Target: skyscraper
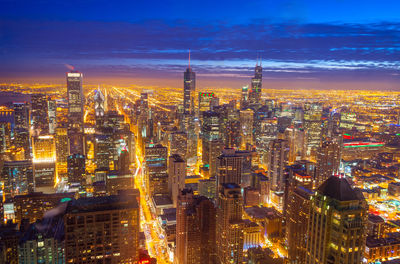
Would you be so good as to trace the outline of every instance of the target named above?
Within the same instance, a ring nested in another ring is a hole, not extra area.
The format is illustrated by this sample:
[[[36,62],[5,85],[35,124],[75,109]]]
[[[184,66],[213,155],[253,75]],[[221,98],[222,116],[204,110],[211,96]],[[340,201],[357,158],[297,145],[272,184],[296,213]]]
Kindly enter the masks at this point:
[[[222,150],[222,155],[218,157],[218,169],[217,182],[218,184],[217,189],[219,189],[222,184],[227,183],[234,183],[240,186],[242,182],[242,178],[243,158],[241,155],[237,155],[235,149],[228,148],[230,149],[226,148]]]
[[[341,157],[341,153],[340,138],[336,137],[337,138],[329,139],[325,140],[321,145],[317,154],[317,168],[316,175],[315,188],[318,188],[320,184],[321,184],[326,180],[333,174],[337,174],[339,169]]]
[[[210,176],[214,176],[216,173],[217,158],[220,154],[221,149],[222,145],[222,142],[220,138],[220,115],[216,112],[211,111],[203,112],[202,135],[202,159],[203,165],[208,166],[210,172]]]
[[[193,72],[191,67],[190,64],[190,51],[189,53],[189,63],[188,67],[184,73],[184,102],[183,100],[184,108],[184,114],[187,115],[193,115],[194,113],[194,100],[195,96],[196,80],[196,76],[195,72]]]
[[[68,131],[69,143],[69,154],[85,154],[84,149],[84,141],[83,134],[84,122],[83,118],[84,114],[83,111],[84,101],[82,85],[82,73],[76,71],[72,71],[67,73],[67,83],[68,105],[68,119],[69,127]]]
[[[84,187],[86,183],[85,157],[83,155],[77,154],[73,154],[68,157],[67,160],[68,183],[69,184],[71,185],[78,184],[82,187]]]
[[[77,263],[85,260],[100,259],[102,263],[137,263],[139,252],[139,206],[135,196],[129,196],[111,195],[113,196],[84,198],[70,201],[67,206],[64,218],[65,242],[65,263]]]
[[[262,68],[261,64],[259,65],[258,66],[258,61],[255,67],[255,74],[251,81],[251,89],[249,92],[249,102],[251,106],[256,106],[256,108],[260,106],[261,106],[262,83]]]
[[[242,219],[243,203],[240,186],[233,183],[224,183],[220,189],[218,198],[217,217],[216,234],[217,256],[220,264],[238,263],[242,263],[243,259],[243,248],[244,236],[243,231],[244,227],[244,223]]]
[[[167,162],[167,148],[160,144],[156,145],[151,144],[145,148],[145,166],[146,184],[149,196],[151,197],[156,194],[168,194],[168,178],[167,169],[168,171]]]
[[[289,263],[305,263],[306,255],[307,230],[310,211],[310,205],[311,203],[310,198],[312,195],[311,191],[294,183],[290,185],[289,189],[287,205],[285,214],[286,220],[286,238],[288,249],[288,253]]]
[[[286,140],[276,139],[270,142],[270,150],[268,160],[268,176],[271,182],[271,190],[276,191],[283,191],[285,186],[284,170],[288,162],[288,146]]]
[[[180,192],[178,200],[177,213],[176,236],[177,240],[176,255],[177,264],[192,264],[203,263],[208,264],[215,263],[215,245],[216,211],[213,203],[207,198],[203,196],[193,196],[193,191],[185,189]]]
[[[171,197],[175,208],[177,205],[177,201],[179,192],[184,189],[185,185],[186,171],[186,161],[176,154],[173,155],[169,157],[168,178],[168,188],[169,194]]]
[[[306,132],[306,142],[307,146],[306,151],[307,156],[315,158],[315,153],[321,142],[322,129],[321,125],[322,125],[321,117],[322,119],[322,105],[319,103],[306,103],[304,106],[304,128]]]
[[[248,85],[244,86],[243,85],[242,90],[240,104],[240,110],[245,110],[249,105],[249,92]]]
[[[56,181],[56,154],[55,139],[51,134],[46,136],[41,136],[33,137],[33,167],[34,173],[35,191],[54,192],[53,186],[55,185]]]
[[[306,263],[327,263],[331,264],[348,263],[362,263],[365,245],[367,222],[367,215],[368,205],[361,192],[357,189],[353,189],[346,178],[331,176],[318,189],[311,201],[310,217],[308,222]]]
[[[14,147],[23,149],[24,153],[25,159],[31,159],[30,153],[30,149],[29,130],[30,129],[29,124],[29,105],[25,102],[13,102],[14,118],[14,139],[13,144],[16,146]]]
[[[48,106],[48,104],[47,99],[48,101],[48,99],[46,95],[40,94],[34,94],[31,98],[31,121],[32,127],[34,131],[34,135],[44,135],[48,134],[49,130]]]
[[[49,134],[55,134],[55,132],[57,124],[56,119],[57,112],[57,108],[56,101],[54,100],[48,100],[48,110],[49,128]]]

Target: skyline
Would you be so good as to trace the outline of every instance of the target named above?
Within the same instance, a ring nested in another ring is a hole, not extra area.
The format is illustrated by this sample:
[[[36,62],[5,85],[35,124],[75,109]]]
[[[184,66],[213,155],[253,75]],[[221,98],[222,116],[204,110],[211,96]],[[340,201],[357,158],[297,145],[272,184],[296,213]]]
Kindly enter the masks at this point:
[[[198,6],[194,4],[179,5],[179,1],[171,1],[166,4],[156,3],[152,9],[145,3],[126,3],[122,1],[111,4],[89,1],[82,4],[73,1],[68,4],[43,1],[33,4],[26,1],[21,7],[12,1],[4,1],[0,23],[0,82],[29,82],[62,83],[66,63],[72,65],[85,74],[86,83],[129,84],[164,87],[181,87],[182,73],[187,65],[188,49],[192,51],[192,65],[199,77],[198,87],[237,88],[246,85],[258,57],[262,57],[266,88],[283,89],[357,89],[400,90],[400,65],[398,53],[400,49],[400,22],[394,11],[399,4],[388,0],[385,5],[375,6],[372,1],[356,1],[350,4],[343,1],[335,1],[329,4],[312,1],[284,1],[280,3],[258,1],[240,4],[222,1],[214,6],[209,0]]]

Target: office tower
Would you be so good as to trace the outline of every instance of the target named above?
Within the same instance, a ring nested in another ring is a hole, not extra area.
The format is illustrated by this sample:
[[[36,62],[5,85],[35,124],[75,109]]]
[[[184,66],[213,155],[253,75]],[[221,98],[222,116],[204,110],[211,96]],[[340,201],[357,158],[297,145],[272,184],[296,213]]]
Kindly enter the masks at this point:
[[[84,187],[86,183],[85,157],[83,155],[79,154],[75,154],[68,156],[67,161],[68,184],[71,185],[78,184],[82,187]]]
[[[190,52],[189,55],[189,63],[188,67],[184,73],[184,104],[183,102],[184,108],[184,114],[187,115],[193,115],[194,113],[194,102],[196,83],[196,76],[195,72],[193,72],[191,67],[190,64]]]
[[[145,147],[145,167],[144,165],[146,178],[145,179],[149,197],[151,197],[156,194],[168,194],[168,178],[167,169],[168,171],[167,162],[167,148],[160,144],[155,145],[150,145]]]
[[[207,263],[215,263],[215,245],[216,211],[213,203],[208,198],[201,196],[193,196],[192,190],[185,189],[180,192],[178,199],[176,223],[176,262],[184,264]]]
[[[340,128],[342,128],[351,130],[354,126],[357,121],[357,117],[356,113],[352,112],[351,109],[343,109],[340,113],[340,119],[339,124],[340,122]]]
[[[176,154],[173,155],[169,157],[168,166],[168,192],[170,196],[172,199],[174,207],[178,206],[177,205],[177,201],[179,192],[184,189],[185,185],[186,171],[186,161]]]
[[[267,164],[267,160],[269,151],[270,142],[275,139],[277,138],[278,130],[277,118],[263,118],[260,122],[260,134],[255,138],[255,142],[257,147],[257,151],[259,152],[261,163],[265,165]]]
[[[367,214],[368,206],[362,194],[359,190],[352,188],[346,178],[331,176],[318,189],[311,201],[310,211],[310,215],[308,223],[306,263],[362,263],[365,245],[367,222]]]
[[[216,177],[212,177],[208,179],[203,179],[199,180],[198,185],[198,191],[200,196],[204,196],[212,200],[215,200],[216,198],[217,191],[216,182]]]
[[[62,228],[63,224],[62,211],[57,209],[51,209],[51,216],[46,216],[42,219],[38,220],[37,222],[26,227],[21,228],[21,236],[18,247],[19,263],[64,263],[64,229]],[[60,208],[64,208],[61,205]]]
[[[261,135],[262,135],[263,129],[262,125],[264,120],[268,118],[269,118],[270,114],[268,107],[264,105],[265,106],[262,106],[255,111],[254,110],[253,119],[253,126],[254,140],[257,145],[258,139]]]
[[[0,154],[6,152],[10,150],[12,144],[12,140],[14,132],[14,110],[10,108],[4,106],[0,106]]]
[[[249,109],[246,110],[241,110],[240,113],[241,134],[242,144],[241,142],[241,147],[242,149],[246,149],[247,144],[252,145],[253,143],[253,110]]]
[[[223,183],[234,183],[240,186],[242,182],[242,178],[243,158],[242,156],[236,153],[235,149],[230,148],[230,149],[226,148],[222,150],[222,155],[218,157],[218,169],[217,184],[218,182],[217,188],[219,189]]]
[[[306,134],[306,142],[307,146],[306,153],[309,157],[315,158],[315,153],[320,145],[321,141],[321,136],[322,130],[321,126],[322,122],[321,120],[322,116],[322,105],[319,103],[305,103],[304,108],[304,127]]]
[[[176,154],[179,155],[182,159],[186,160],[187,150],[187,134],[184,132],[174,132],[170,134],[168,138],[169,152],[170,157],[171,156]]]
[[[63,201],[68,200],[74,197],[75,193],[59,193],[47,194],[40,192],[36,192],[23,195],[18,195],[14,197],[15,218],[15,222],[21,225],[23,219],[28,219],[29,223],[33,223],[42,218],[43,218],[45,212],[56,207],[59,203]]]
[[[249,89],[248,85],[244,86],[243,85],[242,89],[240,105],[240,110],[244,110],[248,108],[249,106]]]
[[[138,261],[139,247],[139,233],[140,229],[139,206],[135,196],[114,196],[84,198],[70,201],[67,206],[64,218],[65,242],[65,263],[76,263],[85,260],[100,259],[102,263],[135,263]],[[92,245],[96,245],[95,250]]]
[[[85,155],[84,142],[84,122],[83,118],[84,114],[84,99],[82,85],[82,74],[77,71],[72,71],[67,73],[67,83],[68,105],[68,122],[69,126],[68,130],[69,146],[69,154],[80,154]]]
[[[44,135],[48,134],[49,130],[48,108],[48,99],[46,95],[40,94],[33,94],[31,97],[31,122],[34,135],[39,135],[43,134]]]
[[[237,263],[241,263],[243,260],[243,242],[244,236],[243,231],[244,227],[244,223],[242,219],[243,203],[240,186],[233,183],[223,183],[218,194],[217,220],[216,231],[216,241],[217,257],[220,264]]]
[[[113,153],[113,136],[108,133],[106,134],[96,134],[95,137],[95,162],[97,166],[97,168],[108,169],[110,168],[110,164],[112,163]]]
[[[55,139],[56,143],[56,152],[57,162],[60,163],[66,163],[67,161],[67,157],[69,156],[68,151],[68,132],[67,134],[68,129],[66,127],[58,126],[56,129]]]
[[[33,137],[33,144],[32,142],[33,150],[33,165],[34,175],[35,191],[54,192],[54,187],[56,183],[56,157],[55,138],[51,134],[46,136],[41,136]]]
[[[116,168],[120,173],[121,174],[130,174],[130,168],[129,168],[131,163],[130,160],[130,155],[126,147],[119,151],[119,154]]]
[[[338,173],[341,159],[341,148],[340,143],[341,139],[337,136],[336,138],[328,139],[323,142],[322,143],[317,154],[317,169],[315,183],[315,188],[318,188],[320,184],[321,184],[331,176]]]
[[[30,192],[33,192],[34,188],[33,175],[32,161],[28,160],[24,160],[22,161],[4,161],[0,179],[3,183],[3,194],[5,198],[9,198],[17,195],[26,194]]]
[[[295,162],[296,161],[301,160],[306,157],[305,156],[305,151],[306,147],[305,140],[305,133],[303,129],[295,126],[290,126],[292,127],[287,128],[284,133],[284,137],[288,142],[289,149],[288,160],[291,164]]]
[[[271,182],[271,190],[280,192],[284,190],[286,180],[284,174],[285,168],[288,163],[288,151],[289,153],[288,145],[286,140],[278,139],[274,139],[276,140],[271,141],[269,150],[270,150],[268,161],[268,171],[267,175]]]
[[[99,88],[95,90],[94,98],[94,102],[96,125],[97,127],[101,127],[103,124],[103,119],[105,112],[105,98],[102,92],[99,86]]]
[[[56,101],[54,100],[50,100],[49,98],[48,103],[48,111],[49,129],[49,134],[55,134],[55,131],[57,126],[57,122],[56,118],[57,114],[57,108]]]
[[[222,141],[220,139],[221,132],[220,131],[220,116],[217,112],[208,111],[203,113],[202,134],[202,161],[204,166],[209,166],[210,176],[214,176],[216,173],[216,164],[217,158],[220,154],[221,149],[222,145]]]
[[[294,183],[290,185],[289,190],[287,204],[285,213],[286,221],[286,238],[288,249],[288,253],[289,263],[305,263],[306,257],[307,228],[309,218],[311,201],[310,199],[313,193],[308,189]]]
[[[199,119],[202,119],[202,113],[208,111],[212,111],[212,109],[211,105],[214,98],[216,98],[214,93],[209,93],[199,92],[198,95],[198,115]]]
[[[30,118],[29,117],[29,105],[25,102],[13,102],[12,107],[14,111],[14,137],[13,144],[16,148],[23,149],[24,153],[24,159],[31,159],[30,141],[29,130],[30,129],[29,122]]]
[[[258,61],[255,68],[255,74],[251,81],[251,89],[249,92],[249,101],[250,105],[254,106],[257,108],[261,106],[262,83],[262,68],[261,64],[259,65],[258,66]]]

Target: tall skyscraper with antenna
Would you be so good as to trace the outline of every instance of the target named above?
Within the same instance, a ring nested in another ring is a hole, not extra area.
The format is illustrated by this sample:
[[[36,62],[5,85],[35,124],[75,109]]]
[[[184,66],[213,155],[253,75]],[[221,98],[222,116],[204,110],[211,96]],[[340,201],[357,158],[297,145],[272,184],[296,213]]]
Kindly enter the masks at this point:
[[[262,83],[262,69],[261,58],[260,61],[260,65],[258,62],[258,58],[257,61],[255,68],[255,74],[251,81],[251,89],[249,92],[249,101],[251,106],[260,106],[261,104]]]
[[[194,119],[195,117],[194,104],[196,81],[196,74],[192,70],[190,63],[190,49],[189,51],[189,58],[188,67],[184,73],[184,97],[183,108],[184,112],[183,121],[183,127],[186,132],[187,130],[188,140],[188,151],[187,155],[189,159],[190,158],[196,156],[197,151],[197,136],[195,130],[195,123]]]
[[[190,50],[189,52],[189,62],[188,67],[184,73],[184,114],[187,115],[192,115],[194,112],[194,105],[195,89],[196,85],[195,84],[196,78],[196,74],[192,70],[191,66],[190,65]]]

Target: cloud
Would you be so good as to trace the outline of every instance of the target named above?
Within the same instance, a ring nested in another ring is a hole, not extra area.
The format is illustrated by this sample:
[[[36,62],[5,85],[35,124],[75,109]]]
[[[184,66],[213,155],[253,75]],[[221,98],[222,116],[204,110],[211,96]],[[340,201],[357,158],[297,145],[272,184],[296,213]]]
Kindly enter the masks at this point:
[[[65,71],[64,63],[72,64],[78,69],[101,76],[105,73],[110,75],[155,78],[176,77],[180,76],[187,63],[188,49],[192,50],[192,64],[200,76],[207,78],[229,77],[242,78],[249,76],[258,56],[263,57],[264,75],[270,78],[341,79],[346,80],[399,79],[400,23],[342,24],[314,24],[272,23],[260,20],[245,24],[232,24],[220,22],[204,23],[183,20],[165,21],[149,20],[138,23],[119,22],[73,21],[2,20],[0,24],[0,60],[4,63],[0,64],[0,76],[3,77],[12,71],[14,75],[20,74],[54,74]]]

